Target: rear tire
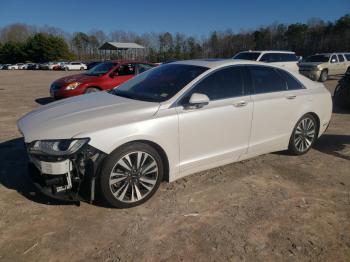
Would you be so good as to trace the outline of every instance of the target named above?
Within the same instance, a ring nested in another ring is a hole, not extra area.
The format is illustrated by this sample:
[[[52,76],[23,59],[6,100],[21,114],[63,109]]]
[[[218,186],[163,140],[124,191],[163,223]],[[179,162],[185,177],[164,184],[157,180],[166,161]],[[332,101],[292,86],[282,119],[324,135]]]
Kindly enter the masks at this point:
[[[335,89],[333,97],[335,106],[336,106],[341,109],[348,109],[350,105],[347,103],[344,96],[346,96],[347,95],[343,94],[342,93],[343,90],[341,85],[339,83]]]
[[[81,72],[83,69],[84,71],[84,67],[80,67]]]
[[[319,80],[321,82],[325,82],[328,78],[328,70],[324,69],[323,71],[322,69]]]
[[[149,145],[141,142],[133,142],[125,145],[117,149],[107,156],[102,166],[99,178],[100,191],[101,195],[109,205],[118,208],[130,208],[142,204],[152,197],[159,187],[160,183],[163,179],[163,175],[164,171],[162,159],[156,150]]]
[[[307,153],[311,148],[315,142],[318,136],[318,132],[319,128],[318,123],[316,119],[313,115],[308,113],[300,118],[296,124],[293,130],[292,134],[290,138],[288,152],[294,155],[301,155]]]

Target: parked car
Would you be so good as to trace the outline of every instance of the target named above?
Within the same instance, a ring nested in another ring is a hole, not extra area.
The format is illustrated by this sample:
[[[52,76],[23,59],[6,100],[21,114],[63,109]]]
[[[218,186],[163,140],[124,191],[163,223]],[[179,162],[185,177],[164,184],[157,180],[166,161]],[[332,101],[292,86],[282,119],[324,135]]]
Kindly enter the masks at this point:
[[[334,98],[335,104],[341,108],[350,108],[350,67],[345,74],[338,82],[338,84],[334,92]]]
[[[63,68],[63,70],[69,71],[70,70],[86,70],[87,68],[87,67],[84,63],[78,62],[69,62],[71,63],[66,63]]]
[[[45,63],[43,63],[39,64],[39,69],[42,70],[48,70],[49,68],[49,63],[47,62]]]
[[[17,64],[11,64],[13,65],[8,65],[7,68],[9,70],[18,70],[19,68]]]
[[[341,75],[345,73],[350,66],[350,62],[345,58],[344,54],[340,53],[323,53],[319,54],[315,54],[305,58],[299,65],[299,72],[313,80],[323,82],[327,80],[329,76]]]
[[[60,67],[60,64],[57,62],[49,62],[47,66],[47,69],[50,70],[54,70],[56,68]]]
[[[27,64],[22,63],[18,63],[15,65],[17,65],[19,70],[25,70],[27,66],[25,65]]]
[[[8,70],[9,68],[10,65],[11,67],[11,64],[5,64],[2,66],[2,70]]]
[[[64,70],[65,65],[69,63],[67,62],[60,62],[57,64],[58,65],[54,67],[53,70]]]
[[[233,59],[237,59],[248,60],[257,61],[274,64],[291,70],[298,71],[298,58],[294,52],[288,51],[273,51],[269,50],[267,51],[245,51],[237,53],[233,58]]]
[[[87,70],[89,70],[99,64],[103,62],[99,61],[92,61],[94,62],[90,62],[86,64],[87,66]]]
[[[233,60],[210,61],[202,60],[191,60],[166,64],[147,71],[124,83],[110,92],[101,92],[60,101],[41,107],[21,118],[18,122],[18,128],[24,137],[31,165],[29,173],[36,185],[46,194],[61,199],[75,199],[83,184],[88,185],[92,200],[96,189],[111,206],[124,208],[139,205],[151,197],[164,179],[171,182],[193,173],[275,151],[287,150],[296,155],[305,154],[328,127],[332,112],[332,104],[331,95],[324,85],[310,80],[296,72],[288,71],[276,66],[249,61]]]
[[[133,77],[139,73],[143,72],[153,67],[152,64],[142,62],[114,61],[110,61],[101,63],[85,73],[61,78],[53,82],[50,88],[50,95],[54,98],[64,98],[104,90],[109,90],[119,85]]]
[[[28,64],[27,65],[27,70],[38,70],[39,68],[39,64],[34,63],[30,63]]]

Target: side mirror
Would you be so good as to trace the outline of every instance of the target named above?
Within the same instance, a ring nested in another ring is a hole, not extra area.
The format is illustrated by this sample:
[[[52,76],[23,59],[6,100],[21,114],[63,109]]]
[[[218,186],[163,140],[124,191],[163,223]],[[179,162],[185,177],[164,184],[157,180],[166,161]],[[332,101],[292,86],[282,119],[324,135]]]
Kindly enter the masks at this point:
[[[201,108],[206,105],[208,105],[210,100],[209,99],[207,95],[198,93],[193,93],[190,98],[189,101],[189,103],[186,107],[185,105],[185,109],[196,109]]]
[[[336,59],[331,59],[331,63],[336,63],[337,62]]]

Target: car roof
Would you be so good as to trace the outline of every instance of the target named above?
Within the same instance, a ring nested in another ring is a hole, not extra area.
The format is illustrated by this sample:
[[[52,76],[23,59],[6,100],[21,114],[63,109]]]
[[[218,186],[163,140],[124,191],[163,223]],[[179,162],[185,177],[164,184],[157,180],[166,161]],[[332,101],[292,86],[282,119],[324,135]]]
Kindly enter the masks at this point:
[[[196,59],[194,60],[186,60],[178,61],[170,63],[168,64],[176,64],[189,65],[200,66],[210,68],[214,68],[224,66],[245,64],[246,65],[266,65],[265,63],[247,60],[233,59]]]
[[[248,50],[246,51],[242,51],[238,53],[242,53],[257,52],[264,53],[282,53],[291,54],[295,54],[295,52],[286,50]]]
[[[152,63],[147,61],[131,60],[107,60],[103,61],[99,61],[102,63],[103,62],[111,62],[121,64],[136,63],[152,64],[154,63]]]
[[[341,55],[346,53],[340,53],[342,52],[337,53],[339,52],[336,52],[332,53],[317,53],[313,55],[330,55],[328,56],[333,55]]]

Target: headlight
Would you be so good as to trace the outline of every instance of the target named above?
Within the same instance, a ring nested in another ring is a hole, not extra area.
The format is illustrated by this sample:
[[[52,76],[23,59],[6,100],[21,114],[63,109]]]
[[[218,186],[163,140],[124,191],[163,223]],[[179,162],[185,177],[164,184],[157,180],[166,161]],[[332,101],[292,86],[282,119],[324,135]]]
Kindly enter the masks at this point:
[[[71,139],[49,140],[39,140],[32,143],[29,147],[29,152],[32,154],[46,155],[57,156],[66,156],[71,155],[75,153],[91,139],[87,138],[81,138],[79,139]]]
[[[78,87],[81,83],[79,82],[73,82],[69,84],[68,84],[65,89],[66,90],[73,90]]]

